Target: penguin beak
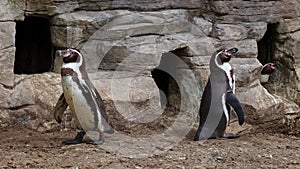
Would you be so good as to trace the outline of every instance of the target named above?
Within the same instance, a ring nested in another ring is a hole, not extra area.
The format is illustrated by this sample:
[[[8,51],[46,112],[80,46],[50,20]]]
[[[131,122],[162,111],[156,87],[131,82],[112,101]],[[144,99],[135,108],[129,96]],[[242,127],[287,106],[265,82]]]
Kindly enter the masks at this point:
[[[227,49],[223,49],[221,52],[220,58],[222,62],[222,63],[227,62],[229,62],[231,60],[232,54],[236,53],[238,50],[237,48],[232,48],[228,50]]]
[[[223,54],[226,59],[231,59],[232,55],[233,54],[237,52],[239,50],[236,48],[232,48],[228,50],[226,49],[224,49]]]
[[[56,56],[59,56],[63,58],[69,57],[72,53],[73,52],[69,49],[65,50],[57,50],[56,52]]]
[[[55,54],[56,57],[59,57],[63,55],[64,53],[65,55],[65,50],[57,50]]]
[[[273,63],[273,65],[275,69],[279,69],[281,67],[280,63]]]
[[[236,48],[232,48],[227,50],[225,49],[224,53],[226,54],[224,55],[231,56],[233,54],[237,53],[238,51],[238,49]]]
[[[72,54],[72,50],[68,49],[66,50],[61,50],[60,56],[63,58],[66,58],[71,56]]]
[[[233,54],[239,51],[238,50],[237,48],[232,48],[226,51],[229,52],[227,53]]]

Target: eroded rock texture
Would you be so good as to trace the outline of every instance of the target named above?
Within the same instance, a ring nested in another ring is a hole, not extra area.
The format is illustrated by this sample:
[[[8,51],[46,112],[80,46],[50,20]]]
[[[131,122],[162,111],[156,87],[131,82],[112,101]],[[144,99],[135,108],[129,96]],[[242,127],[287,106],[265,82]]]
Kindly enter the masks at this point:
[[[86,59],[87,68],[93,82],[103,96],[108,110],[115,121],[120,117],[130,122],[141,123],[148,123],[158,118],[162,113],[161,108],[168,106],[180,111],[188,118],[190,123],[196,122],[202,93],[209,74],[208,64],[211,54],[216,50],[223,47],[238,47],[239,51],[236,57],[231,62],[236,74],[237,84],[237,95],[242,103],[246,113],[246,122],[262,129],[274,129],[274,131],[296,134],[300,132],[300,102],[299,87],[300,65],[299,61],[300,55],[300,5],[299,1],[245,1],[241,0],[227,1],[208,1],[196,0],[190,1],[166,0],[162,1],[152,0],[134,1],[117,0],[89,1],[45,0],[22,0],[10,4],[5,1],[0,1],[0,50],[1,54],[0,91],[0,125],[21,125],[42,131],[51,129],[58,126],[53,122],[51,111],[61,91],[59,69],[62,62],[57,58],[53,61],[51,70],[42,74],[26,75],[15,75],[13,71],[15,63],[16,42],[18,38],[15,26],[29,16],[42,17],[49,19],[53,49],[73,47],[78,48],[83,52]],[[266,62],[276,62],[279,66],[275,73],[270,76],[268,81],[262,84],[259,80],[262,67]],[[122,122],[115,122],[116,126],[121,126]],[[57,73],[48,73],[52,71]]]

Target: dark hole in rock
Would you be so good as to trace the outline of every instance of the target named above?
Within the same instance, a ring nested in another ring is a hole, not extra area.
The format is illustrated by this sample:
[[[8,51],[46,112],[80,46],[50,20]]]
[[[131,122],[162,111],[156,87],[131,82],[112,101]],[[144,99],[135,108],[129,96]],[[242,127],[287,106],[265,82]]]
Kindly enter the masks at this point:
[[[268,24],[267,26],[267,30],[265,34],[262,39],[258,42],[258,59],[263,65],[270,62],[276,62],[274,61],[275,45],[276,39],[277,33],[276,35],[276,30],[278,26],[278,23],[274,23],[272,24]]]
[[[169,52],[162,54],[162,56],[161,61],[159,66],[151,72],[154,80],[156,84],[160,90],[160,100],[162,108],[170,107],[173,108],[180,109],[181,101],[181,97],[180,90],[178,84],[175,79],[176,79],[176,75],[177,69],[176,65],[172,64],[172,57],[176,57],[173,52]]]
[[[51,41],[50,24],[48,18],[29,16],[31,17],[26,17],[24,21],[16,21],[16,48],[14,70],[14,74],[30,74],[41,73],[51,71],[53,63],[53,46]]]
[[[271,62],[275,64],[277,71],[280,67],[280,64],[276,58],[275,56],[276,50],[276,44],[278,41],[278,33],[276,32],[277,26],[278,28],[278,23],[271,23],[267,25],[267,30],[265,34],[262,39],[258,42],[258,54],[257,59],[262,63],[260,64],[264,65]],[[277,76],[278,73],[273,72],[272,74],[268,75],[261,75],[260,81],[263,86],[270,92],[272,87],[266,84],[268,83],[270,84],[274,82],[279,83],[280,79]]]
[[[161,105],[162,107],[166,107],[168,103],[168,99],[167,98],[169,94],[169,86],[170,80],[172,77],[167,73],[159,69],[154,69],[151,73],[154,80],[156,84],[160,90],[160,99]]]

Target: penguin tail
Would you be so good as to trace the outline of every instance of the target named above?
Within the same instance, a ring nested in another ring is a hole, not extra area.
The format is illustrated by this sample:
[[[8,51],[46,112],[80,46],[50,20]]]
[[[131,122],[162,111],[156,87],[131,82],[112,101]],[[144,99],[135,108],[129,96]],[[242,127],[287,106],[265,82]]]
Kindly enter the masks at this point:
[[[194,137],[193,141],[199,141],[200,139],[200,135],[199,137],[198,131]]]
[[[103,121],[104,127],[104,133],[111,134],[115,133],[114,132],[114,128],[106,121]]]
[[[104,132],[108,134],[113,134],[114,133],[114,129],[110,126],[107,128],[106,129]]]
[[[228,104],[233,108],[237,115],[239,123],[239,125],[243,125],[244,121],[244,112],[242,107],[239,101],[235,95],[231,92],[232,93],[227,93],[226,96],[226,103]]]

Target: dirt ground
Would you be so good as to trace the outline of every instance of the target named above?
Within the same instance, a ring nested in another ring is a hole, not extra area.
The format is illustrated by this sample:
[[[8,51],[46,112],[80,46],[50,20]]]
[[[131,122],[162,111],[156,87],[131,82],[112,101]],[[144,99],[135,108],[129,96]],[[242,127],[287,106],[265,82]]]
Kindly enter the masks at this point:
[[[202,142],[194,142],[189,138],[185,138],[172,148],[164,153],[144,158],[130,158],[108,151],[101,145],[89,145],[85,144],[71,145],[62,145],[60,141],[76,136],[76,131],[69,130],[55,131],[42,133],[22,128],[1,128],[0,139],[1,143],[0,148],[0,168],[96,168],[137,168],[135,169],[145,168],[224,168],[292,168],[290,169],[300,168],[300,138],[295,136],[291,136],[280,134],[252,133],[246,133],[237,139],[231,139],[210,140]],[[107,138],[105,142],[109,142],[111,138]]]

